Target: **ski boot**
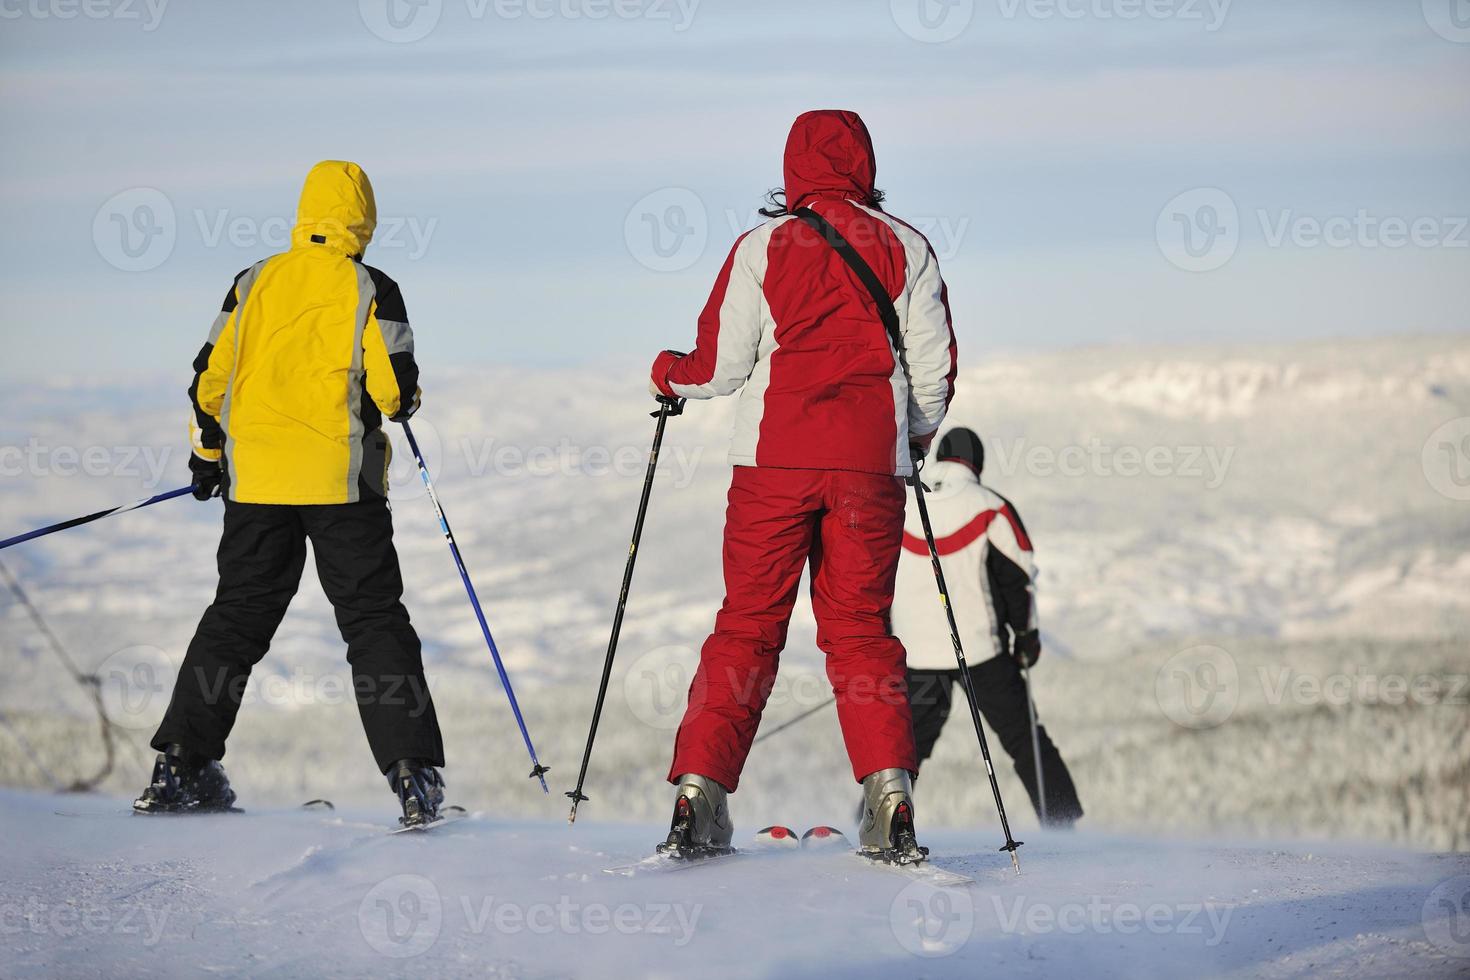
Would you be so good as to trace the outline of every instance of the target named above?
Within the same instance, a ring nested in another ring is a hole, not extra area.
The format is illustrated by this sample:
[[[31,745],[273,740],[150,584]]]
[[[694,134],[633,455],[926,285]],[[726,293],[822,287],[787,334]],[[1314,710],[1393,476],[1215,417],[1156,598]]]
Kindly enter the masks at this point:
[[[444,799],[444,781],[436,768],[419,760],[405,759],[392,764],[386,774],[390,787],[394,789],[400,801],[403,812],[399,822],[404,827],[428,825],[440,819],[439,809]]]
[[[157,757],[150,784],[133,803],[134,812],[146,814],[196,812],[232,812],[236,796],[219,761],[193,755],[179,744],[171,744]]]
[[[657,853],[676,859],[693,860],[732,853],[733,824],[728,814],[727,791],[720,784],[704,776],[687,774],[679,778],[677,798],[668,838],[656,847]]]
[[[909,865],[920,863],[927,859],[928,849],[917,845],[914,826],[911,776],[905,769],[884,769],[869,775],[863,779],[864,810],[860,828],[860,854],[873,860],[891,864]]]

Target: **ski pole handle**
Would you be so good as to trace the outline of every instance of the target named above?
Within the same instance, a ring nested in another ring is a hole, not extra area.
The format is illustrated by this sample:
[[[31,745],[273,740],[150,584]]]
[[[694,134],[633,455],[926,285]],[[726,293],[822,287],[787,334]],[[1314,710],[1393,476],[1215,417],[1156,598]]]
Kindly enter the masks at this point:
[[[192,485],[145,498],[129,504],[92,513],[37,529],[0,541],[0,550],[31,540],[61,531],[80,526],[114,515],[138,509],[191,493],[193,489]]]

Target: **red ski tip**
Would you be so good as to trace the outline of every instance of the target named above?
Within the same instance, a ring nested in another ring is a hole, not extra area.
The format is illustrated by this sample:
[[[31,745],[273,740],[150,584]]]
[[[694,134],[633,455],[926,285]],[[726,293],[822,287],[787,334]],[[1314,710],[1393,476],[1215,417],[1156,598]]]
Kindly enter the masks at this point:
[[[788,827],[780,825],[774,825],[761,829],[756,835],[757,844],[778,844],[784,847],[798,847],[799,843],[796,833]]]
[[[802,847],[826,847],[837,846],[846,840],[845,835],[839,829],[829,826],[824,825],[810,828],[802,837]]]

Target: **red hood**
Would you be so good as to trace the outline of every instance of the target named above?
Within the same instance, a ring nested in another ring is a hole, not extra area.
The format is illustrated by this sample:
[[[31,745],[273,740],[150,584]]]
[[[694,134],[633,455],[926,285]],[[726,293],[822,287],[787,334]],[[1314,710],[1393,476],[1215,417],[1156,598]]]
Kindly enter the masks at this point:
[[[818,110],[801,114],[794,123],[787,142],[784,161],[784,184],[787,208],[794,210],[814,198],[830,197],[849,198],[866,201],[873,196],[876,176],[876,164],[870,133],[862,120],[855,112],[836,110]]]

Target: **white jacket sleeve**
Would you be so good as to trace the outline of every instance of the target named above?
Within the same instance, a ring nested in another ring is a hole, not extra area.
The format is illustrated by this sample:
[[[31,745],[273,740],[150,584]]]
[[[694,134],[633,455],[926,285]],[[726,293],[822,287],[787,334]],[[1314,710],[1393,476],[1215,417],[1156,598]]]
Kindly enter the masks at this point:
[[[922,248],[906,248],[911,267],[910,284],[901,320],[905,359],[910,386],[908,412],[910,441],[927,444],[941,425],[953,396],[957,353],[945,283],[942,278],[937,257],[922,236],[913,233]]]

